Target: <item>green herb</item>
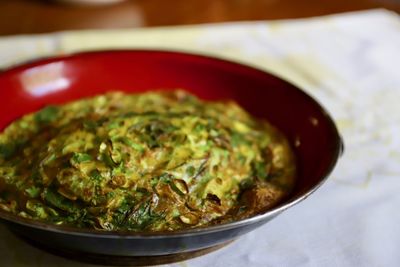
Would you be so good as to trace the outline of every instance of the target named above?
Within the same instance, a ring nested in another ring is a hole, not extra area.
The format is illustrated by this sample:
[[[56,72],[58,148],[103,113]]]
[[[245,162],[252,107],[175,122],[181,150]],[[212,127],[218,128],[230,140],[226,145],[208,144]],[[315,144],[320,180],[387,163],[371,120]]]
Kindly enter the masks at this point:
[[[83,153],[74,153],[73,158],[72,156],[72,161],[76,162],[74,163],[79,163],[91,161],[92,159],[92,158],[89,154]]]
[[[186,194],[179,188],[178,187],[173,181],[170,181],[169,184],[172,190],[178,194],[178,195],[183,196]]]
[[[232,131],[231,137],[231,141],[233,146],[235,147],[245,144],[247,144],[247,141],[244,135],[240,133],[234,131],[233,133]]]
[[[255,183],[255,182],[253,178],[249,178],[242,180],[239,185],[241,189],[242,190],[246,190],[253,187]]]
[[[120,122],[117,120],[113,120],[115,121],[111,121],[108,125],[108,129],[111,130],[116,129],[120,127]]]
[[[136,190],[136,192],[143,193],[141,194],[149,195],[150,193],[146,188],[142,187],[137,187]]]
[[[118,208],[117,211],[124,214],[131,210],[134,203],[134,201],[130,198],[125,198],[124,200]]]
[[[247,160],[246,156],[245,156],[242,154],[238,154],[237,157],[238,161],[243,165],[245,164]]]
[[[2,143],[4,144],[0,144],[0,156],[4,158],[4,159],[8,159],[14,155],[16,149],[16,145],[13,143]]]
[[[150,225],[158,221],[160,221],[165,217],[161,214],[155,213],[151,210],[151,206],[149,201],[144,201],[134,212],[130,214],[127,224],[128,229],[139,230],[143,230]]]
[[[132,140],[127,137],[122,137],[120,138],[119,139],[119,140],[127,145],[140,152],[144,152],[144,147],[141,145],[132,141]]]
[[[46,218],[48,216],[46,212],[45,207],[39,202],[31,200],[29,200],[26,202],[26,206],[27,210],[34,214],[34,216],[38,217],[42,219]]]
[[[170,180],[173,179],[173,176],[167,173],[165,173],[161,175],[160,174],[159,181],[163,183],[168,184],[172,181]]]
[[[89,175],[93,180],[97,181],[101,181],[103,178],[100,173],[97,169],[95,169],[91,171]]]
[[[54,207],[58,208],[62,210],[70,212],[70,213],[79,212],[79,209],[75,206],[74,202],[71,201],[62,196],[51,189],[50,188],[46,188],[43,193],[43,197],[46,202]]]
[[[114,198],[116,194],[116,193],[112,191],[110,192],[109,192],[106,194],[107,198]]]
[[[135,200],[130,196],[126,196],[122,201],[120,205],[115,211],[113,215],[113,222],[120,227],[121,227],[126,224],[127,219],[128,221],[128,216],[135,204]]]
[[[117,166],[115,162],[114,162],[109,154],[105,152],[100,155],[100,160],[105,163],[105,164],[111,168],[113,168]]]
[[[56,159],[56,155],[54,154],[52,154],[46,158],[45,159],[43,162],[44,165],[46,165],[52,162]]]
[[[39,196],[41,191],[41,188],[33,186],[32,187],[25,189],[25,191],[31,198],[35,198]]]
[[[191,177],[194,175],[196,170],[195,167],[191,166],[190,166],[186,168],[186,174]]]
[[[194,127],[194,131],[198,133],[203,131],[206,130],[206,126],[202,124],[196,124],[195,129]]]
[[[150,180],[150,185],[152,189],[153,187],[153,190],[155,190],[154,188],[157,186],[159,181],[160,181],[160,177],[156,176],[154,178],[153,176]]]
[[[50,123],[54,121],[58,118],[59,110],[59,108],[55,106],[48,106],[36,113],[34,118],[37,123],[41,124],[45,124]]]
[[[91,120],[87,120],[83,122],[83,127],[87,130],[92,131],[96,130],[96,129],[98,126],[96,122]]]
[[[266,179],[268,174],[265,162],[253,162],[252,166],[253,168],[253,172],[255,176],[262,179]]]
[[[31,172],[30,179],[36,184],[41,184],[42,182],[40,172],[38,168],[34,168]]]

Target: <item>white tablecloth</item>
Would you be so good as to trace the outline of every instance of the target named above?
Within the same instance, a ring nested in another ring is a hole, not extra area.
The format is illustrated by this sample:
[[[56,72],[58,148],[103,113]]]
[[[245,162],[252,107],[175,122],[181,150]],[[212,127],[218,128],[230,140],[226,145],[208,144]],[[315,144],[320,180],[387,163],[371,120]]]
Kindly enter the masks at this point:
[[[268,22],[247,22],[225,24],[129,30],[65,32],[45,35],[19,36],[0,38],[0,68],[9,66],[34,58],[94,49],[127,48],[155,48],[187,51],[212,55],[242,62],[270,71],[298,85],[318,100],[330,111],[337,123],[346,143],[346,151],[327,183],[307,200],[292,208],[257,230],[241,238],[229,246],[211,254],[171,266],[264,266],[400,266],[400,172],[400,69],[397,69],[400,61],[400,18],[395,14],[382,9],[310,19]],[[14,237],[4,227],[0,225],[0,266],[57,266],[90,266],[53,256],[33,248]]]

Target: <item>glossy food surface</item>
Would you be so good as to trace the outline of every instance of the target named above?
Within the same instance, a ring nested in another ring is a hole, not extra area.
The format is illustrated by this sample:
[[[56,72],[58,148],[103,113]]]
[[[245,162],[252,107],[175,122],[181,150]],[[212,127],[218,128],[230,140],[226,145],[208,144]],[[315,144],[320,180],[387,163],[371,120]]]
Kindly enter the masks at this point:
[[[266,122],[255,119],[232,101],[205,102],[183,91],[155,91],[142,94],[125,94],[121,92],[113,92],[59,106],[48,106],[35,113],[24,116],[9,125],[0,136],[0,208],[23,217],[48,221],[55,224],[109,230],[144,231],[167,231],[218,223],[244,218],[273,207],[288,194],[293,186],[295,171],[294,157],[285,138],[273,127]]]

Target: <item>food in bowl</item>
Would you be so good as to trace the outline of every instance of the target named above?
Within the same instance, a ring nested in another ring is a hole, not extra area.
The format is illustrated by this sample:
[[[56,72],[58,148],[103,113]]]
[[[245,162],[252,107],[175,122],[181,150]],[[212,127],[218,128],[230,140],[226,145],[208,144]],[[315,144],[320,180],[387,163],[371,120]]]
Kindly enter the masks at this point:
[[[178,90],[174,91],[156,91],[139,94],[127,94],[120,92],[113,92],[57,106],[48,106],[35,113],[26,115],[10,124],[0,135],[0,209],[25,217],[57,224],[111,231],[171,231],[216,224],[248,217],[273,207],[289,194],[295,182],[296,169],[294,156],[286,139],[280,132],[266,121],[255,119],[233,101],[203,101],[188,93]]]

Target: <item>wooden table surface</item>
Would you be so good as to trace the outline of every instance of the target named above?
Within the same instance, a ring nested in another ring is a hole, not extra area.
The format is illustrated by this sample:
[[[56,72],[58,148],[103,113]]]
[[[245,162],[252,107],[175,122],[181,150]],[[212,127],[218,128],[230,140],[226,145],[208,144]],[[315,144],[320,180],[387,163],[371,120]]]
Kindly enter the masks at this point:
[[[308,17],[342,12],[383,7],[400,13],[400,0],[315,0],[200,0],[128,0],[122,3],[105,6],[77,6],[56,4],[49,0],[0,0],[0,35],[6,35],[28,33],[38,33],[77,29],[110,28],[126,28],[152,26],[193,24],[230,21],[278,19]]]

